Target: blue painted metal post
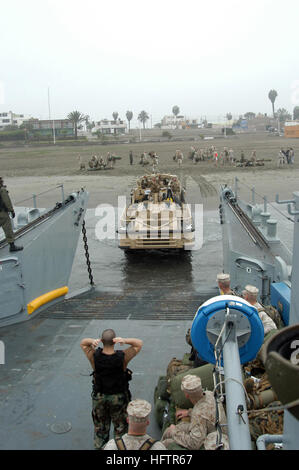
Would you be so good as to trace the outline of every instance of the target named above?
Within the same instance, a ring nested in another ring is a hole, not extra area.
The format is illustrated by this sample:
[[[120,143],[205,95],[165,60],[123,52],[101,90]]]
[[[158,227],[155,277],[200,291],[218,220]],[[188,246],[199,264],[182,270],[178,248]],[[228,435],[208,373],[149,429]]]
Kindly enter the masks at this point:
[[[223,345],[223,360],[225,381],[226,410],[228,429],[229,444],[231,450],[251,450],[251,442],[248,419],[245,393],[243,387],[243,382],[236,331],[236,314],[228,314],[226,317],[225,331],[222,337]]]

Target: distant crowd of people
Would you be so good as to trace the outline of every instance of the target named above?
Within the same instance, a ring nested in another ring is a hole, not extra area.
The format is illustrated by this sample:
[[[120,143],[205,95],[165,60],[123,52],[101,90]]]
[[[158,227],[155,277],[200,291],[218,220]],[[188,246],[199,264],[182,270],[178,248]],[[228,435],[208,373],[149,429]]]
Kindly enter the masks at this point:
[[[88,162],[88,165],[90,169],[100,169],[98,170],[105,169],[113,169],[115,165],[116,160],[122,158],[117,156],[113,153],[107,152],[106,157],[101,156],[93,155]],[[81,155],[79,155],[78,158],[79,166],[79,170],[86,170],[86,165],[83,161]]]
[[[264,166],[264,161],[268,161],[263,158],[258,159],[256,149],[252,150],[249,156],[246,157],[243,149],[238,154],[231,148],[224,147],[223,150],[219,150],[213,145],[205,148],[191,146],[188,157],[194,164],[205,161],[211,161],[215,167],[227,165],[240,167],[253,166]],[[107,152],[106,157],[93,155],[88,163],[90,169],[109,169],[114,168],[116,160],[122,158],[117,156],[113,153]],[[141,153],[138,163],[143,167],[150,165],[152,172],[156,173],[159,163],[159,157],[155,151],[145,152]],[[289,147],[286,149],[281,148],[278,153],[277,166],[290,165],[294,164],[294,158],[295,156],[293,147]],[[179,167],[182,167],[184,159],[184,153],[178,148],[173,156],[173,161],[177,162]],[[86,166],[79,154],[78,160],[80,170],[85,170]],[[129,164],[134,165],[134,155],[132,149],[129,152]]]
[[[252,150],[250,157],[246,158],[243,150],[241,150],[239,158],[235,153],[235,151],[231,148],[224,147],[222,151],[218,151],[218,149],[214,146],[204,149],[200,149],[192,146],[189,153],[189,157],[195,165],[197,162],[209,160],[213,162],[216,167],[219,165],[244,166],[257,166],[261,164],[257,158],[257,154],[256,150]]]

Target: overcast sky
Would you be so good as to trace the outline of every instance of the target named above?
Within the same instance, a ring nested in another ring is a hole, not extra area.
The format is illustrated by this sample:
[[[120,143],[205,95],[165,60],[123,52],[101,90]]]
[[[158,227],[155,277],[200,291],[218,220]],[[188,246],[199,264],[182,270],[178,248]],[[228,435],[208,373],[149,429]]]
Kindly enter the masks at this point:
[[[191,117],[216,117],[230,113],[237,115],[250,111],[271,113],[271,104],[268,98],[269,90],[275,88],[278,93],[276,108],[283,107],[290,111],[299,103],[299,71],[298,48],[299,0],[293,0],[205,0],[151,0],[147,2],[138,0],[18,0],[12,1],[0,0],[0,112],[11,110],[17,113],[26,113],[38,118],[48,118],[48,86],[50,91],[52,117],[65,118],[68,113],[76,109],[94,119],[111,118],[114,110],[124,119],[127,110],[132,110],[135,119],[142,109],[152,116],[153,125],[166,114],[170,114],[173,106],[178,105],[182,114]]]

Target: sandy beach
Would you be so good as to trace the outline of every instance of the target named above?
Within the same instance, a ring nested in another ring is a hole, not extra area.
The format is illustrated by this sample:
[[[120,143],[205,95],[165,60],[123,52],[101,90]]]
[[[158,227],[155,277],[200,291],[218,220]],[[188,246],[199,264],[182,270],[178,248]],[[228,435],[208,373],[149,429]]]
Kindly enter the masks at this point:
[[[299,190],[299,140],[280,137],[271,137],[264,133],[257,135],[242,135],[225,138],[218,138],[211,142],[199,140],[195,141],[144,143],[108,145],[59,146],[15,147],[0,148],[0,174],[4,179],[14,204],[21,206],[32,204],[32,195],[37,194],[39,207],[49,207],[61,200],[61,189],[57,187],[63,184],[65,195],[84,187],[90,192],[88,208],[93,208],[102,203],[117,205],[118,196],[128,196],[138,176],[151,172],[151,164],[143,167],[139,164],[141,152],[156,151],[159,157],[158,171],[177,174],[186,188],[187,201],[191,203],[203,203],[207,209],[215,209],[219,204],[218,195],[220,186],[224,184],[235,187],[235,178],[238,178],[240,196],[250,200],[251,196],[250,188],[255,187],[256,195],[256,202],[261,202],[263,195],[273,202],[277,193],[281,199],[291,199],[293,191]],[[237,166],[215,164],[211,160],[194,163],[188,158],[191,146],[198,148],[207,148],[213,144],[220,153],[224,147],[233,148],[236,160],[240,158],[240,152],[244,150],[245,158],[250,158],[252,150],[256,149],[258,159],[263,161],[263,166],[241,168]],[[89,171],[88,163],[92,155],[105,155],[109,152],[113,153],[121,158],[115,162],[115,168],[107,170]],[[277,156],[279,148],[293,147],[295,152],[295,160],[293,165],[286,164],[282,167],[277,167]],[[184,157],[182,168],[172,159],[177,148],[182,150]],[[134,165],[129,165],[129,152],[132,148],[134,156]],[[79,170],[79,154],[85,165],[85,170]]]
[[[117,205],[118,196],[125,196],[129,197],[130,191],[134,184],[136,177],[132,175],[117,176],[114,174],[110,176],[103,175],[103,171],[91,176],[84,174],[80,175],[38,176],[25,176],[5,177],[5,182],[15,206],[29,206],[33,205],[32,194],[38,195],[37,199],[39,207],[49,207],[62,199],[60,185],[63,184],[65,196],[84,187],[89,193],[88,208],[94,208],[101,204]],[[215,209],[219,203],[218,194],[220,186],[225,184],[235,188],[235,178],[238,178],[239,195],[250,201],[252,194],[250,188],[254,187],[256,194],[256,203],[262,203],[262,197],[266,196],[269,202],[273,202],[277,193],[281,199],[291,199],[293,191],[299,191],[299,169],[270,170],[261,172],[249,169],[231,172],[209,173],[203,176],[189,173],[183,169],[185,180],[187,199],[189,203],[203,203],[207,209]],[[140,175],[144,173],[140,170]]]

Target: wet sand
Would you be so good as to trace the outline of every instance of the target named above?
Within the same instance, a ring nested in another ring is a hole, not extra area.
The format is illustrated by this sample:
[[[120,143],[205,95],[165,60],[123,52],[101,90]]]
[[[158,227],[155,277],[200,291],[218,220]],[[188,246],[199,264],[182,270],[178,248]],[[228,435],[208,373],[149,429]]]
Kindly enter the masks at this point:
[[[63,184],[65,196],[83,187],[90,193],[88,207],[94,208],[103,203],[117,206],[118,196],[124,196],[129,197],[131,188],[134,187],[137,175],[120,175],[112,174],[108,176],[104,175],[100,171],[94,176],[85,175],[35,176],[28,177],[26,176],[6,177],[5,181],[13,202],[17,206],[32,206],[32,194],[38,195],[38,207],[49,207],[61,200],[61,190],[58,186]],[[237,171],[224,171],[220,173],[210,173],[203,175],[192,173],[188,168],[176,173],[183,175],[186,191],[187,201],[191,203],[203,203],[205,209],[216,209],[219,203],[218,197],[220,186],[225,184],[234,188],[236,176],[238,179],[239,193],[242,198],[250,199],[252,195],[250,188],[255,187],[257,203],[261,203],[264,195],[272,203],[275,199],[277,192],[281,199],[291,199],[293,191],[299,191],[299,169],[287,168],[259,172],[259,169],[241,169]],[[140,171],[140,176],[146,172]]]

